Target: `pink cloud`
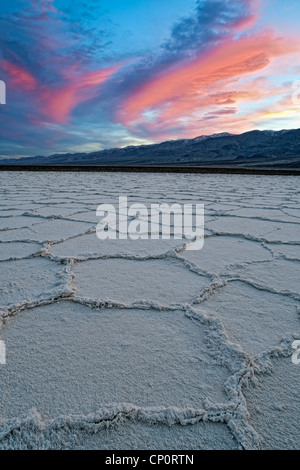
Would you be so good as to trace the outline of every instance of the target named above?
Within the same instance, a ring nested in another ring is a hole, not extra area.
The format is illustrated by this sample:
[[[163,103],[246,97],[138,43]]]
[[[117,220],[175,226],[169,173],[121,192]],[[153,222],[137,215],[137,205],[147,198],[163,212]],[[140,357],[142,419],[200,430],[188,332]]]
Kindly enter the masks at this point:
[[[227,105],[237,105],[240,100],[258,99],[262,97],[262,92],[259,87],[242,89],[236,85],[242,78],[260,72],[270,64],[273,60],[300,50],[298,43],[294,38],[275,38],[271,32],[263,32],[251,37],[245,37],[238,40],[229,39],[218,47],[188,62],[182,62],[175,67],[164,70],[157,76],[152,78],[124,100],[116,114],[115,119],[134,132],[141,128],[152,134],[160,137],[175,128],[181,127],[188,131],[185,127],[185,122],[192,122],[194,113],[214,114],[212,107]]]
[[[42,89],[40,95],[40,99],[43,104],[41,110],[42,114],[47,121],[63,124],[67,123],[73,111],[77,105],[98,95],[98,87],[109,79],[123,64],[119,64],[114,66],[98,70],[78,74],[74,74],[74,67],[71,68],[69,72],[65,72],[65,76],[67,79],[65,84],[53,89]]]
[[[0,63],[0,68],[5,71],[10,78],[11,84],[15,87],[21,88],[26,91],[32,91],[36,89],[38,85],[38,83],[34,76],[23,67],[15,64],[7,60],[2,60]]]
[[[32,109],[30,113],[30,119],[34,119],[35,124],[46,122],[50,122],[60,124],[64,124],[68,122],[74,109],[79,104],[98,95],[99,93],[99,86],[107,81],[116,72],[125,64],[122,63],[109,67],[92,71],[78,71],[79,64],[74,65],[64,72],[64,79],[59,81],[63,84],[51,86],[44,84],[36,78],[22,66],[3,59],[0,63],[0,68],[9,76],[9,86],[16,91],[21,90],[24,92],[25,102],[27,97],[30,105]]]

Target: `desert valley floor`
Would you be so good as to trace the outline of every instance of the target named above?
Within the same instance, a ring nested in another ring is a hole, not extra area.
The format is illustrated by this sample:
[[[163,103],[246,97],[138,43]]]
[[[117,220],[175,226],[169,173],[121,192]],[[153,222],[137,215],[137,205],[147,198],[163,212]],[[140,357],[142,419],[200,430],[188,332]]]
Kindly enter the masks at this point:
[[[293,343],[300,338],[300,186],[298,177],[271,176],[125,173],[0,172],[0,339],[6,347],[6,363],[0,364],[0,449],[297,449],[300,445],[300,366],[292,362]],[[98,221],[96,210],[101,203],[117,204],[118,196],[127,196],[130,203],[203,203],[205,207],[205,242],[200,251],[186,251],[185,240],[99,240],[95,232]]]

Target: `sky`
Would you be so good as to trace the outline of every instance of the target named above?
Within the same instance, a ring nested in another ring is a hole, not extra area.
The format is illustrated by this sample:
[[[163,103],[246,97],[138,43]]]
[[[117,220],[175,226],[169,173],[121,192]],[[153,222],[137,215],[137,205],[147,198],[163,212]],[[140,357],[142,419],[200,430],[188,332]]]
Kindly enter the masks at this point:
[[[91,152],[108,148],[150,144],[167,140],[181,139],[223,132],[240,133],[256,129],[283,129],[300,128],[300,0],[154,0],[11,0],[0,4],[0,79],[6,84],[6,104],[0,104],[0,158],[12,158],[59,153]]]

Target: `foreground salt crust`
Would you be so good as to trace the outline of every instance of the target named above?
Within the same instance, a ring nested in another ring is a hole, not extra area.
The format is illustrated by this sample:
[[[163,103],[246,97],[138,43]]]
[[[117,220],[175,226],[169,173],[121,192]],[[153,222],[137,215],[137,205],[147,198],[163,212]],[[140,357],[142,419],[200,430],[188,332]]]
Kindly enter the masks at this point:
[[[61,301],[31,309],[19,315],[6,325],[2,336],[9,351],[7,363],[1,374],[0,415],[11,417],[25,415],[31,408],[37,408],[43,416],[54,418],[61,415],[78,414],[88,414],[103,405],[113,403],[120,407],[134,400],[134,405],[143,408],[156,407],[199,408],[208,395],[212,401],[221,403],[227,398],[223,387],[229,372],[210,357],[209,346],[205,341],[209,333],[207,325],[194,325],[182,311],[164,311],[114,308],[97,310],[68,301]]]
[[[128,305],[138,302],[147,304],[152,302],[163,308],[189,303],[196,299],[203,290],[209,287],[211,281],[208,276],[203,276],[188,270],[180,261],[173,259],[155,259],[141,260],[119,259],[103,259],[101,260],[89,260],[75,264],[73,271],[75,275],[74,284],[78,296],[95,300],[100,299],[112,299],[117,303]],[[180,281],[180,289],[177,288]]]
[[[299,316],[299,226],[300,220],[298,179],[292,177],[217,175],[193,175],[26,173],[1,173],[0,228],[0,292],[1,322],[0,339],[6,342],[7,364],[0,366],[0,449],[94,448],[113,449],[237,449],[280,448],[295,449],[299,447],[299,402],[300,368],[291,362],[293,340],[300,339]],[[116,203],[119,195],[127,195],[129,202],[204,203],[206,216],[204,248],[199,252],[184,251],[184,240],[99,241],[95,233],[97,204]]]

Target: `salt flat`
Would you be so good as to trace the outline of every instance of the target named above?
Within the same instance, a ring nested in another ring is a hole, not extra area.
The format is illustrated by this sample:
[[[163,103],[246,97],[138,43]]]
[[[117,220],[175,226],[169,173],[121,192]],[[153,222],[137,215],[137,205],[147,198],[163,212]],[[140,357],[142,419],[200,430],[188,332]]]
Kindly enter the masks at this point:
[[[0,340],[6,342],[6,364],[0,364],[0,449],[298,449],[300,441],[299,418],[300,365],[292,363],[293,342],[300,339],[300,237],[300,186],[298,177],[275,176],[109,173],[0,172],[0,307],[1,311]],[[96,235],[96,208],[101,203],[118,204],[118,196],[127,196],[129,203],[205,204],[205,241],[201,251],[186,251],[185,240],[99,240]]]

